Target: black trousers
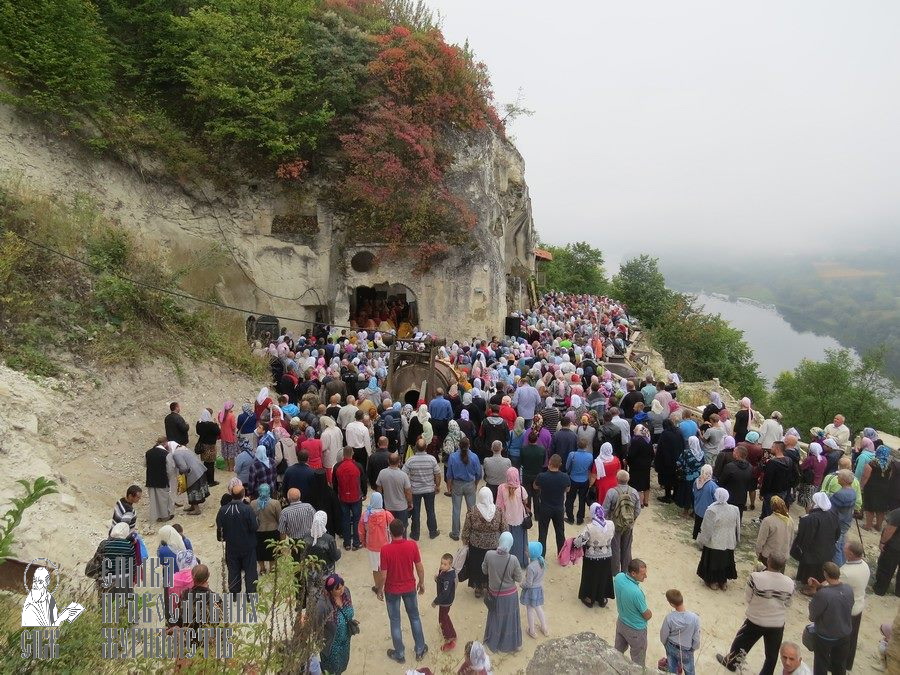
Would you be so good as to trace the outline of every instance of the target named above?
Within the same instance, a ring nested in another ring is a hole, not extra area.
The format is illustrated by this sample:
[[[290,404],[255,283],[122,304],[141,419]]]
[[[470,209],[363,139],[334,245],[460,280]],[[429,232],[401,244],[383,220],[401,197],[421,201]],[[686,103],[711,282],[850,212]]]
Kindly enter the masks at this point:
[[[364,471],[366,470],[368,455],[366,448],[362,447],[363,448],[353,448],[353,460],[361,465]]]
[[[215,462],[204,462],[204,466],[206,467],[206,477],[209,487],[212,487],[215,480]]]
[[[228,551],[226,546],[226,565],[228,573],[228,578],[229,592],[233,594],[241,592],[241,575],[243,572],[245,587],[245,592],[255,594],[258,576],[256,554],[255,548],[245,553],[232,553]]]
[[[564,509],[548,509],[542,506],[541,510],[538,516],[538,538],[546,558],[548,553],[546,542],[550,523],[553,523],[554,530],[558,555],[564,544],[565,536]]]
[[[784,626],[778,627],[765,627],[759,626],[746,619],[735,637],[726,660],[730,662],[735,659],[741,649],[747,654],[761,637],[764,641],[765,659],[759,675],[773,675],[779,658],[779,653],[784,631]]]
[[[849,637],[842,638],[837,640],[828,640],[816,635],[814,649],[814,664],[813,669],[814,675],[846,675],[846,661],[850,645]]]
[[[873,586],[873,590],[876,595],[885,595],[889,588],[892,579],[896,577],[894,588],[894,594],[900,596],[900,551],[894,551],[885,549],[878,558],[875,580]]]
[[[566,496],[565,508],[567,518],[570,520],[574,519],[574,504],[577,495],[579,501],[577,519],[578,524],[583,522],[586,508],[586,499],[588,487],[588,482],[572,482],[570,489]]]
[[[846,670],[852,670],[857,649],[859,632],[861,623],[862,611],[860,613],[851,617],[852,631],[850,636],[848,639],[849,643],[846,660]]]

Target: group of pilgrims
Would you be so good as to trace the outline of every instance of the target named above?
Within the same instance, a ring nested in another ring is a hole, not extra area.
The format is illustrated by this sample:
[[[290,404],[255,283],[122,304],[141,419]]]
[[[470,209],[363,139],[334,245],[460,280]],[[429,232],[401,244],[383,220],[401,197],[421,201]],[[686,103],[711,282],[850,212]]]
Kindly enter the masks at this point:
[[[526,606],[527,635],[549,634],[542,588],[552,524],[559,564],[582,567],[577,596],[586,607],[603,607],[639,582],[643,562],[632,556],[633,533],[642,510],[651,506],[651,472],[655,470],[661,493],[656,502],[677,504],[701,552],[696,572],[709,589],[724,589],[738,576],[734,556],[747,515],[760,506],[756,552],[761,565],[796,558],[800,591],[814,596],[830,560],[841,565],[853,515],[863,511],[867,529],[892,533],[900,517],[900,466],[873,429],[865,429],[853,444],[842,415],[805,436],[795,429],[783,430],[780,412],[765,419],[746,397],[730,412],[719,391],[710,391],[708,406],[695,410],[679,401],[679,375],[621,377],[608,364],[629,349],[636,325],[624,306],[607,297],[549,293],[531,310],[520,313],[521,335],[456,341],[439,349],[438,358],[451,365],[458,381],[414,404],[392,401],[388,391],[385,331],[337,329],[254,342],[253,353],[270,361],[273,381],[237,409],[232,401],[200,411],[192,430],[173,402],[157,445],[146,454],[151,519],[161,524],[158,556],[171,557],[177,571],[188,575],[185,592],[209,589],[208,573],[181,527],[168,524],[185,500],[185,515],[201,515],[219,469],[230,477],[216,517],[220,541],[225,541],[229,592],[254,591],[258,576],[272,569],[272,541],[289,536],[303,542],[294,555],[318,557],[322,566],[307,594],[325,630],[324,645],[309,670],[339,673],[349,668],[351,639],[359,630],[347,582],[337,572],[342,551],[367,550],[377,595],[385,589],[385,547],[397,541],[418,541],[423,510],[430,539],[440,536],[435,511],[435,495],[452,497],[450,535],[459,550],[443,557],[436,579],[443,650],[456,648],[456,633],[449,614],[458,580],[489,606],[482,640],[468,643],[459,673],[491,673],[489,652],[516,652],[524,646],[519,604]],[[149,555],[136,528],[134,506],[144,490],[135,485],[116,503],[112,529],[94,558]],[[666,635],[667,668],[692,672],[700,625],[676,620],[682,635]],[[622,625],[627,611],[619,601],[615,647],[642,665],[646,648],[646,619],[643,646],[630,632],[641,619]],[[900,560],[900,542],[894,538],[880,560],[875,593],[885,594]],[[388,605],[394,659],[403,654],[398,611]],[[417,614],[407,603],[418,660],[427,652]],[[795,523],[788,510],[796,502],[809,512]],[[430,336],[417,332],[408,347],[421,349]],[[567,539],[564,522],[584,528]],[[724,664],[733,670],[735,656],[730,651]]]

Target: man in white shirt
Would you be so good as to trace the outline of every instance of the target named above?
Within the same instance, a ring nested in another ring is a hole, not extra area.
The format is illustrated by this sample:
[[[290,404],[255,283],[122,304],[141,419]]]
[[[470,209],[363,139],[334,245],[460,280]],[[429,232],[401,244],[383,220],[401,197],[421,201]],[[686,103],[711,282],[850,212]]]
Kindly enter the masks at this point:
[[[372,442],[368,427],[363,423],[364,413],[362,410],[357,409],[354,420],[348,424],[345,430],[346,440],[347,446],[353,448],[353,460],[357,462],[365,469],[369,455],[372,451]]]
[[[841,578],[853,591],[854,602],[851,613],[852,632],[849,639],[850,643],[847,656],[846,667],[848,671],[852,669],[856,652],[862,614],[865,604],[865,595],[871,572],[869,567],[863,559],[864,550],[860,542],[855,540],[850,540],[844,546],[845,563],[841,567]]]
[[[782,675],[813,675],[811,670],[808,665],[802,662],[799,646],[795,643],[791,642],[785,642],[781,645],[780,652],[781,661],[783,668]]]
[[[356,404],[356,398],[351,395],[347,395],[346,404],[339,409],[337,419],[337,423],[340,428],[346,430],[347,426],[354,421],[356,414],[359,410]]]
[[[824,430],[826,438],[833,438],[844,451],[850,450],[850,430],[845,424],[845,418],[841,413],[834,416],[833,423],[826,426]]]

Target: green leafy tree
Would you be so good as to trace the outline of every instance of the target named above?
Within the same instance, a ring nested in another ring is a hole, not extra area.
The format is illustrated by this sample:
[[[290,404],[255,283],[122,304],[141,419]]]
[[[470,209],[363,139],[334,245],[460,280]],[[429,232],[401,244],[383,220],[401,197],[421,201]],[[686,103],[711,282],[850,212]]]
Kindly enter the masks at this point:
[[[19,93],[5,96],[36,110],[66,116],[82,113],[96,113],[106,105],[114,84],[111,64],[113,51],[104,27],[98,17],[95,6],[88,0],[0,0],[0,75],[5,75],[18,85]]]
[[[672,305],[673,294],[666,286],[665,279],[659,269],[658,260],[646,254],[642,254],[625,262],[612,280],[612,293],[617,299],[626,304],[630,313],[638,317],[645,326],[652,327],[657,326],[663,316]]]
[[[0,521],[0,564],[12,554],[12,545],[14,541],[14,531],[20,524],[25,511],[45,496],[58,492],[56,481],[40,477],[30,484],[27,480],[21,479],[16,482],[25,488],[25,496],[11,499],[12,507],[7,510]]]
[[[855,433],[869,426],[895,435],[900,429],[900,411],[891,406],[898,393],[894,384],[882,376],[885,356],[884,349],[871,350],[860,360],[855,360],[849,350],[827,350],[825,361],[804,360],[791,372],[785,371],[775,380],[771,406],[781,411],[787,424],[795,427],[804,434],[814,426],[824,427],[838,413],[842,413]]]
[[[546,264],[546,290],[554,290],[575,293],[603,294],[607,292],[609,285],[605,275],[602,251],[591,246],[586,242],[579,242],[561,247],[557,246],[545,246],[553,254],[553,260]]]
[[[317,146],[334,114],[332,104],[322,96],[306,37],[315,4],[313,0],[221,0],[217,3],[195,9],[186,16],[173,18],[178,34],[178,43],[170,46],[169,59],[176,64],[187,86],[187,96],[194,108],[192,112],[213,141],[241,143],[274,160],[308,152]]]

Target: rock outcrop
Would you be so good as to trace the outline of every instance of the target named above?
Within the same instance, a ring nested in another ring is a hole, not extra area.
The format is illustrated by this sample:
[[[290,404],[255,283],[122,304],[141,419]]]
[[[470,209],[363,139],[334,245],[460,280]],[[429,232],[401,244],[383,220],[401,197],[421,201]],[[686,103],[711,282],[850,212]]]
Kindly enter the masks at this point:
[[[351,242],[340,220],[318,199],[314,188],[302,193],[276,182],[249,178],[227,191],[208,183],[186,183],[164,178],[147,159],[136,158],[132,166],[94,153],[71,140],[49,133],[45,127],[7,105],[0,105],[0,173],[13,180],[26,180],[36,191],[68,201],[86,195],[109,217],[138,235],[145,245],[168,252],[174,264],[186,263],[217,249],[224,263],[209,270],[209,279],[226,303],[260,312],[347,325],[360,285],[384,294],[403,293],[415,303],[421,328],[453,339],[502,333],[502,318],[510,311],[527,305],[527,281],[533,273],[535,237],[523,159],[511,143],[490,131],[449,136],[448,145],[456,160],[447,175],[451,189],[468,204],[478,219],[471,241],[436,260],[425,274],[414,274],[414,253],[380,257],[381,245]],[[376,264],[357,269],[350,262],[357,253],[374,253]],[[308,324],[285,322],[293,328],[305,329]]]
[[[644,668],[633,663],[626,657],[593,632],[583,632],[564,637],[553,639],[542,643],[536,650],[526,669],[526,675],[555,675],[562,673],[569,675],[600,675],[604,674],[637,675],[645,672]]]

